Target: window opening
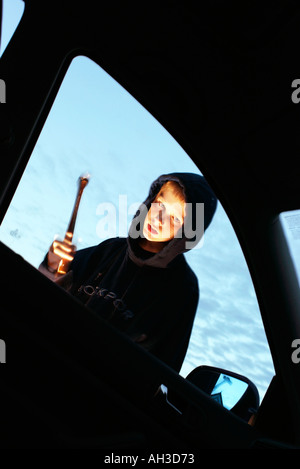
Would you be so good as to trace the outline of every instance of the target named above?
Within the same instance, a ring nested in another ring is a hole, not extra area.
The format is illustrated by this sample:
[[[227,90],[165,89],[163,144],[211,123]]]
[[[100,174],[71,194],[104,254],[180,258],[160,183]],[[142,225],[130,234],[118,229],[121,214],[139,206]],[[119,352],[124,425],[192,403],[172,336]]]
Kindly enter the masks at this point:
[[[36,267],[41,263],[55,235],[62,237],[66,230],[77,189],[77,180],[82,173],[88,172],[90,176],[89,184],[82,197],[75,228],[74,240],[78,250],[98,244],[104,239],[114,235],[127,236],[127,229],[138,205],[147,194],[151,182],[161,174],[176,172],[199,172],[198,168],[168,132],[127,92],[96,64],[86,57],[76,57],[71,63],[0,229],[1,241],[23,257],[27,261]],[[187,255],[187,260],[199,279],[200,299],[188,351],[180,373],[185,377],[194,368],[200,365],[209,365],[224,368],[248,377],[256,384],[262,398],[274,373],[271,356],[265,335],[253,286],[245,260],[236,236],[225,212],[219,203],[212,223],[204,237],[202,249],[192,249]],[[106,224],[101,222],[107,214],[105,203],[116,208],[110,215],[115,222],[113,233],[108,218]]]
[[[2,56],[14,33],[18,26],[24,12],[25,4],[23,0],[2,0],[2,23],[1,34],[0,53],[0,57]]]

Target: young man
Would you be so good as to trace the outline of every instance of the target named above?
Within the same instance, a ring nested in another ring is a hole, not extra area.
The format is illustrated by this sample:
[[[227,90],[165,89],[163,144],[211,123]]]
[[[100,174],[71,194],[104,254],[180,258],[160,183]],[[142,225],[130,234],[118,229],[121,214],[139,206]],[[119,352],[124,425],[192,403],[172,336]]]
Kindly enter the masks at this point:
[[[86,305],[147,350],[179,372],[186,353],[198,303],[199,291],[197,278],[187,263],[183,253],[194,247],[200,240],[204,231],[209,225],[216,210],[217,200],[204,178],[200,175],[189,173],[174,173],[161,176],[152,183],[147,199],[140,207],[132,221],[128,237],[108,239],[96,246],[84,249],[76,252],[69,271],[58,283],[63,282],[71,293]],[[47,275],[55,279],[55,274],[60,258],[55,254],[58,242],[51,247],[40,269],[47,269]]]

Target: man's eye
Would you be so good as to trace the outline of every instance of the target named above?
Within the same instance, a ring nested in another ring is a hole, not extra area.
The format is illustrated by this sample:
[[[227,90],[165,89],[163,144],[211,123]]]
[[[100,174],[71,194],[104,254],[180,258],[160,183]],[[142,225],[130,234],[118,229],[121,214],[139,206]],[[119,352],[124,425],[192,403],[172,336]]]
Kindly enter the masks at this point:
[[[158,202],[160,208],[165,208],[165,206],[163,202]]]

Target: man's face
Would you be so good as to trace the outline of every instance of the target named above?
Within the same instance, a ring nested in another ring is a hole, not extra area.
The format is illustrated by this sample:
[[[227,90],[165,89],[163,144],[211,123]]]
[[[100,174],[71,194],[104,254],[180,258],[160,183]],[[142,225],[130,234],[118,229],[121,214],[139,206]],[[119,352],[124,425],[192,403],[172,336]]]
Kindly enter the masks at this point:
[[[143,231],[143,235],[148,241],[155,242],[164,242],[168,241],[174,237],[183,224],[185,215],[185,203],[183,202],[175,195],[171,189],[164,188],[164,184],[160,191],[151,205],[144,222]]]

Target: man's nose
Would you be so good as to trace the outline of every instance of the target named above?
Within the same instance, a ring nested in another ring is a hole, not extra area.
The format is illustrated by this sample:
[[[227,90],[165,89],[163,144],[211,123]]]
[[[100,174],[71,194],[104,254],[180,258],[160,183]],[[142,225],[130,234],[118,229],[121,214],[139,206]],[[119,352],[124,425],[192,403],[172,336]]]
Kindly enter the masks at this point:
[[[158,212],[158,220],[161,225],[163,224],[163,214],[161,208]]]
[[[156,218],[157,218],[160,225],[164,225],[166,222],[168,217],[166,213],[167,212],[165,212],[161,209],[159,209],[157,213]]]

